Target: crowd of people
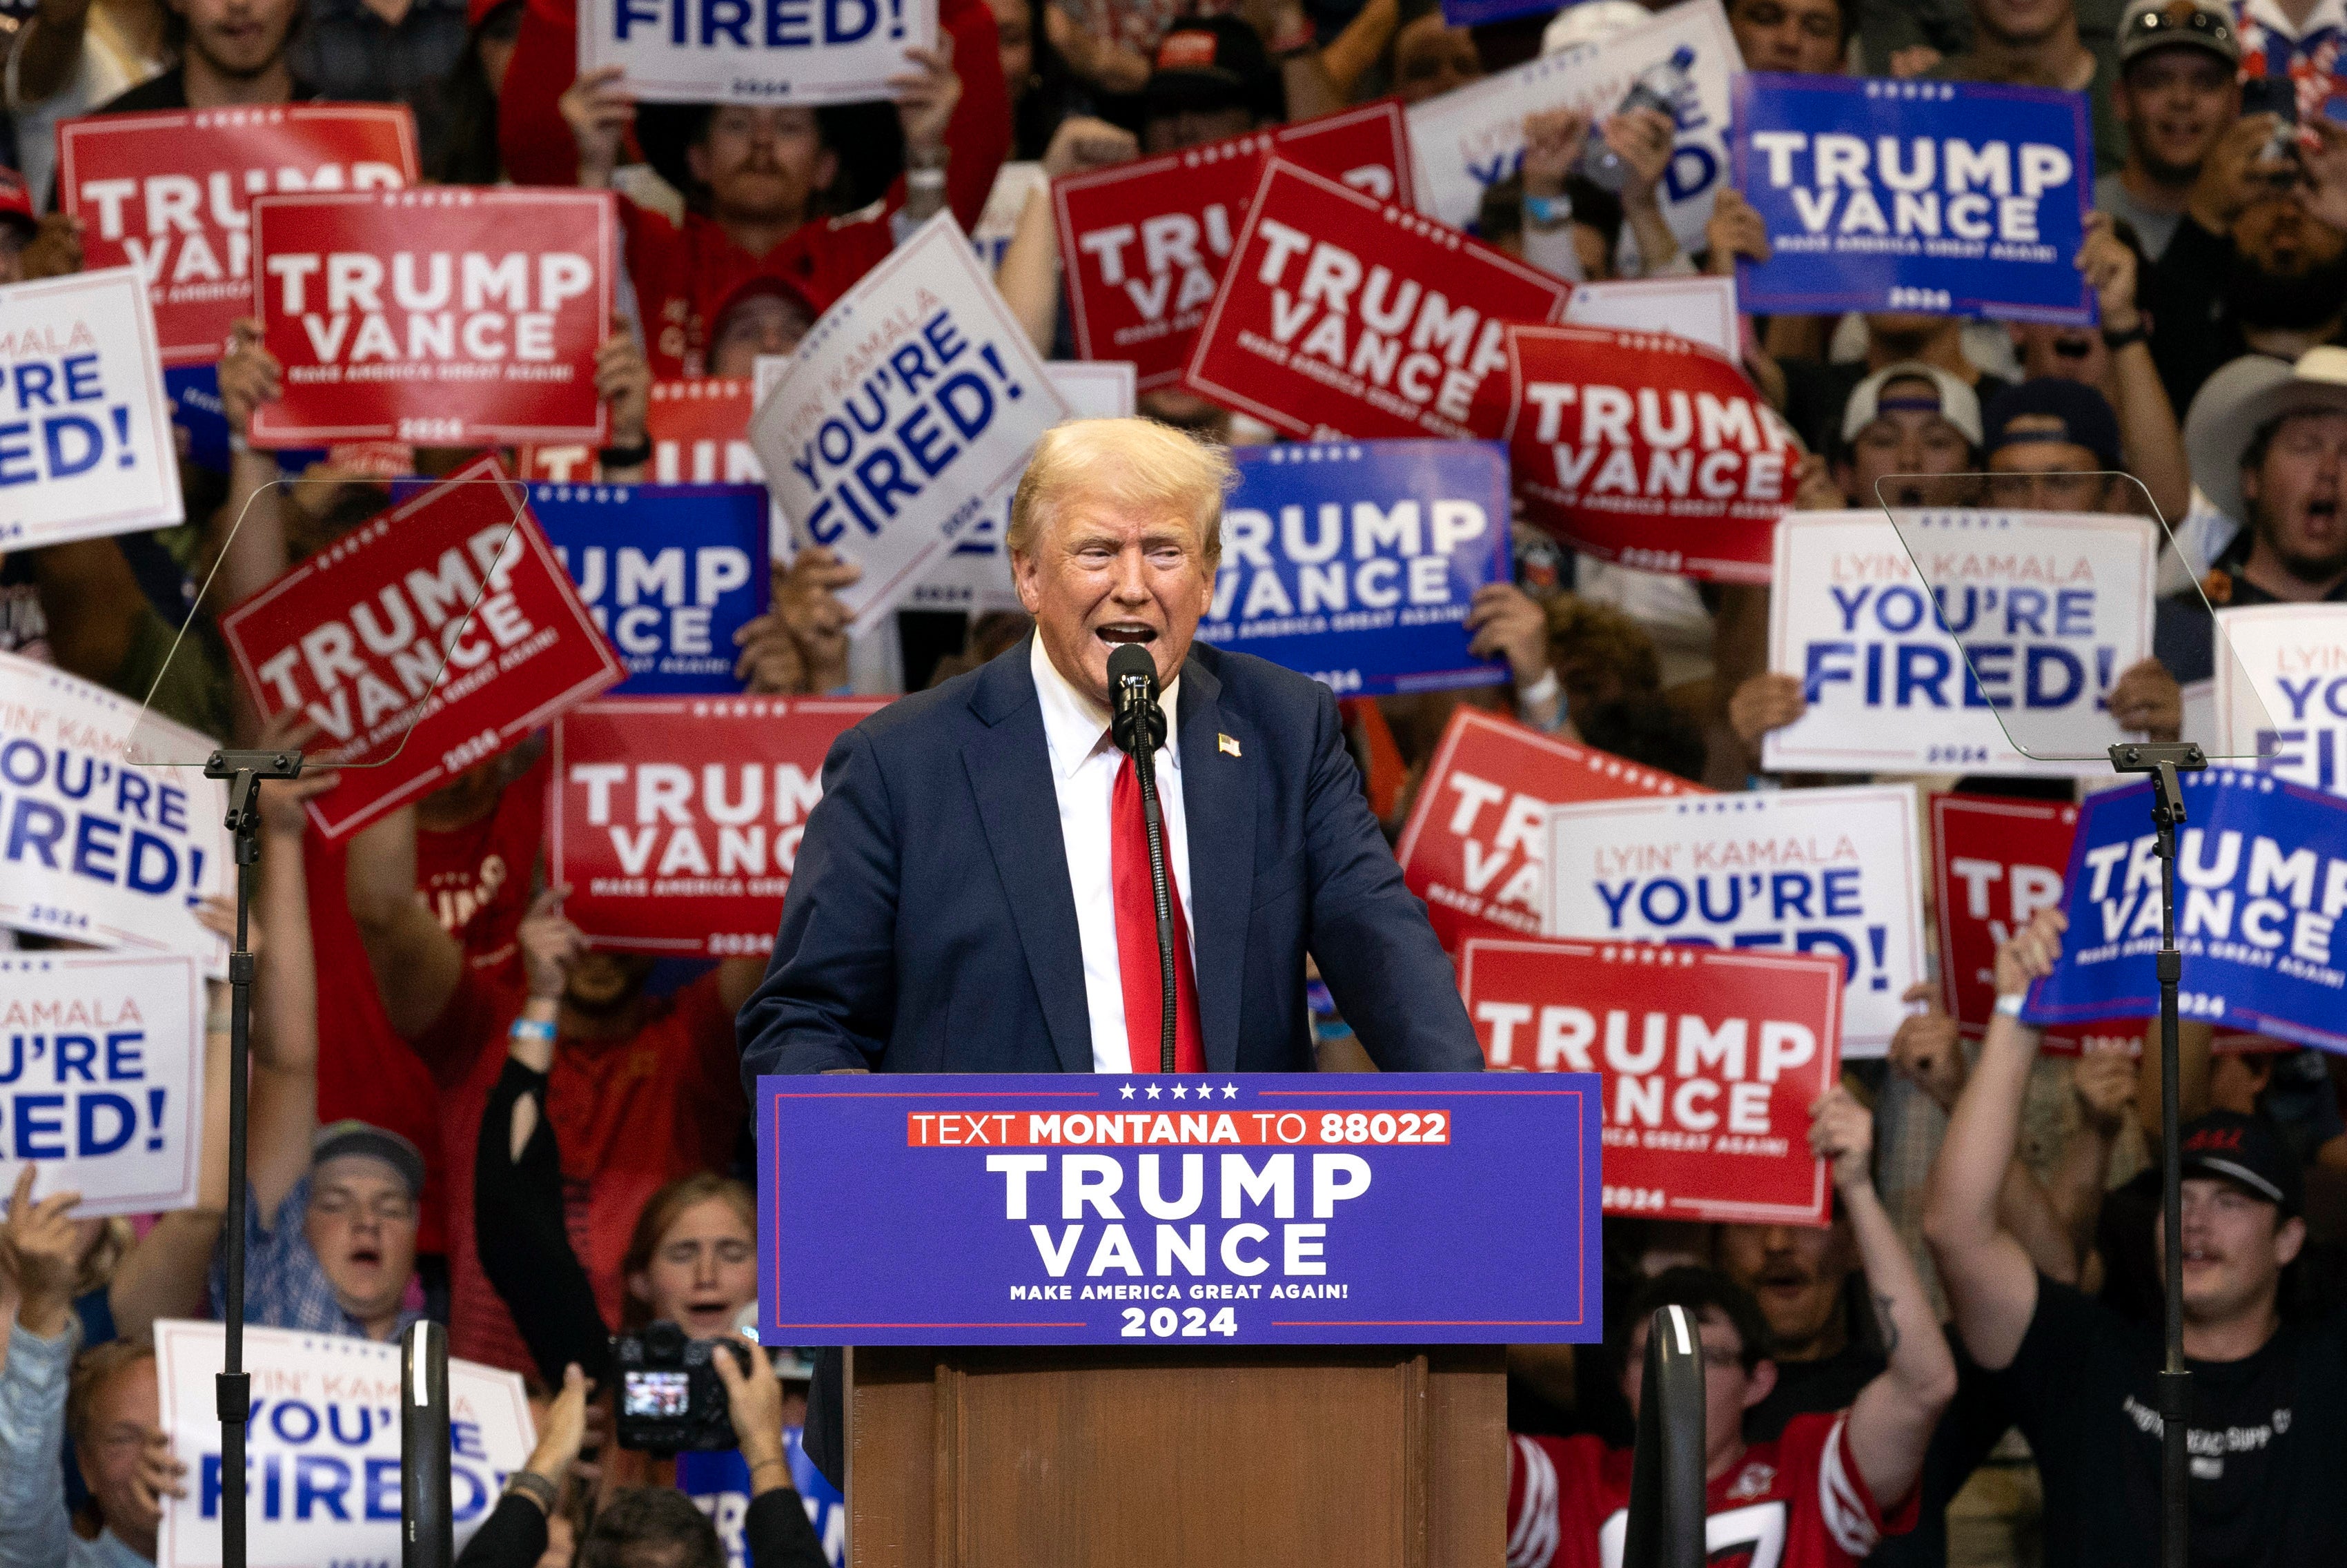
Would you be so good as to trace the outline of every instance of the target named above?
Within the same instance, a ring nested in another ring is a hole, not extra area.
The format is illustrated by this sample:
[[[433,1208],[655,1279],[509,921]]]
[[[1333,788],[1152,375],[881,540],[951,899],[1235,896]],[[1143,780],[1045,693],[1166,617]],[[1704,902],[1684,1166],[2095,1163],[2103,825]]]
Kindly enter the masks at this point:
[[[2183,1246],[2194,1563],[2283,1567],[2347,1560],[2346,1068],[2272,1039],[2184,1031],[2184,1234],[2168,1238],[2157,1213],[2157,1050],[2057,1058],[2004,1006],[1973,1042],[1922,986],[1885,1062],[1853,1062],[1810,1114],[1835,1200],[1826,1228],[1608,1219],[1606,1345],[1510,1348],[1509,1563],[1616,1564],[1644,1334],[1654,1307],[1679,1305],[1701,1324],[1713,1562],[1742,1563],[2141,1563],[2157,1533],[2159,1254]],[[548,758],[541,736],[335,842],[312,830],[304,802],[337,784],[332,771],[262,786],[243,1306],[250,1323],[384,1340],[424,1316],[447,1322],[456,1356],[523,1374],[539,1402],[539,1447],[467,1548],[467,1563],[815,1563],[837,1551],[833,1493],[788,1450],[805,1398],[763,1358],[717,1358],[741,1445],[715,1466],[610,1443],[611,1336],[667,1321],[698,1340],[732,1336],[758,1293],[746,1112],[734,1023],[763,961],[661,962],[590,947],[544,873]],[[1423,0],[941,0],[937,47],[908,50],[890,102],[833,108],[638,104],[617,68],[580,74],[569,0],[41,0],[1,14],[0,284],[77,271],[85,235],[54,207],[56,125],[81,115],[351,99],[408,103],[428,179],[614,190],[635,320],[597,354],[607,481],[648,478],[647,399],[656,379],[748,375],[757,356],[784,354],[917,222],[945,209],[999,242],[997,287],[1043,356],[1073,358],[1046,178],[1192,147],[1391,94],[1412,105],[1645,18],[1631,0],[1461,28]],[[2076,261],[2099,305],[2098,326],[2010,325],[1923,313],[1743,320],[1742,368],[1802,441],[1800,508],[1872,507],[1881,479],[1987,473],[1992,504],[2162,515],[2213,605],[2347,601],[2347,15],[2331,0],[1725,0],[1746,69],[2025,83],[2089,96],[2097,206]],[[214,991],[199,1205],[133,1227],[18,1182],[0,1238],[0,1568],[148,1563],[187,1467],[159,1429],[152,1324],[224,1307],[226,999]],[[1505,662],[1505,685],[1345,702],[1348,739],[1380,823],[1397,835],[1451,711],[1468,702],[1723,792],[1849,781],[1764,773],[1763,739],[1807,711],[1800,678],[1767,668],[1768,588],[1703,584],[1596,561],[1518,524],[1512,583],[1482,589],[1467,622],[1474,654]],[[0,558],[0,650],[50,663],[225,741],[302,746],[314,732],[260,714],[228,671],[216,618],[383,509],[383,487],[322,463],[294,474],[243,436],[282,370],[246,321],[216,366],[224,465],[182,464],[189,524]],[[1687,252],[1661,213],[1672,120],[1647,108],[1595,118],[1619,190],[1580,172],[1593,118],[1563,106],[1527,118],[1521,167],[1485,193],[1484,240],[1573,282],[1724,272],[1768,250],[1759,215],[1723,183],[1700,251]],[[771,609],[740,635],[735,676],[747,693],[869,692],[875,668],[917,690],[1024,647],[1023,617],[900,610],[876,661],[846,634],[856,563],[813,545],[773,563]],[[2169,739],[2212,660],[2205,616],[2174,623],[2108,697],[2124,728]],[[1155,391],[1142,413],[1225,446],[1271,440],[1265,427],[1186,392]],[[1998,951],[2000,999],[2048,971],[2065,934],[2046,910]],[[1315,1028],[1324,1070],[1369,1066],[1339,1016]],[[2070,798],[2072,783],[1969,777],[1965,791]],[[475,454],[419,448],[418,472],[446,474]]]

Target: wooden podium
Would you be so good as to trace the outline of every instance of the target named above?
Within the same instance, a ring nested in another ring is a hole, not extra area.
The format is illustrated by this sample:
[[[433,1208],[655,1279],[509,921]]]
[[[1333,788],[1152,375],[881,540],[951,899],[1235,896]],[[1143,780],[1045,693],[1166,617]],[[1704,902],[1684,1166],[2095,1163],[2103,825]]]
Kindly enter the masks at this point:
[[[1130,1348],[856,1348],[846,1355],[849,1568],[1259,1568],[1340,1563],[1345,1568],[1500,1568],[1504,1562],[1507,1470],[1503,1349],[1496,1346],[1329,1346],[1249,1349],[1138,1345]]]

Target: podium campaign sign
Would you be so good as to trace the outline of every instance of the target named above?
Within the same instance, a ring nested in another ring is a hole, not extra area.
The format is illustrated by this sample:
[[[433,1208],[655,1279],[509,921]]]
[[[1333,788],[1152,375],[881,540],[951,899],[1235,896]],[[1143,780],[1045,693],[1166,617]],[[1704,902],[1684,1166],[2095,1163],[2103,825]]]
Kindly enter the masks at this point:
[[[2337,927],[2347,910],[2347,801],[2254,771],[2215,768],[2182,775],[2187,825],[2178,835],[2176,929],[2183,958],[2180,1014],[2337,1051],[2347,1051],[2347,967]],[[2068,930],[2054,972],[2033,984],[2022,1016],[2032,1024],[2053,1025],[2117,1016],[2153,1016],[2159,1007],[2154,956],[2160,944],[2160,877],[2150,816],[2152,784],[2147,782],[2097,793],[2084,803],[2065,875]]]
[[[174,759],[203,758],[218,743],[46,663],[0,652],[0,926],[129,952],[190,955],[213,979],[226,976],[227,943],[194,918],[203,899],[229,892],[233,874],[223,785],[193,766],[146,765],[128,760],[130,751]]]
[[[561,709],[615,685],[626,673],[522,502],[522,487],[502,477],[496,457],[484,457],[443,483],[366,522],[228,612],[220,627],[246,690],[264,716],[294,707],[319,728],[316,764],[343,769],[338,785],[307,803],[311,819],[327,837],[340,837],[512,744]]]
[[[2215,659],[2214,694],[2219,736],[2235,754],[2258,757],[2260,768],[2285,781],[2337,794],[2347,794],[2347,607],[2335,604],[2278,604],[2215,610],[2219,647],[2231,652]]]
[[[1989,83],[1851,78],[1836,75],[1741,73],[1735,79],[1735,181],[1767,226],[1770,261],[1737,261],[1738,290],[1752,313],[1923,312],[2075,324],[2096,321],[2094,293],[2075,263],[2092,202],[2094,167],[2085,94]]]
[[[1505,333],[1508,377],[1488,384],[1506,404],[1499,432],[1509,444],[1526,518],[1582,551],[1621,565],[1710,580],[1751,583],[1768,580],[1772,532],[1793,498],[1799,448],[1792,432],[1731,360],[1685,337],[1568,326],[1510,325]]]
[[[1312,1074],[929,1075],[761,1077],[753,1103],[759,1165],[760,1340],[769,1344],[1028,1345],[1594,1342],[1601,1339],[1598,1083],[1592,1075],[1411,1074],[1387,1087]]]
[[[56,195],[60,210],[83,221],[84,262],[90,271],[124,265],[137,268],[149,292],[164,364],[214,366],[234,320],[252,313],[251,201],[259,195],[296,191],[376,191],[413,187],[420,177],[413,114],[404,105],[297,103],[206,109],[95,115],[58,124]]]
[[[1498,435],[1493,410],[1477,418],[1477,392],[1509,363],[1501,343],[1508,322],[1555,322],[1564,311],[1571,285],[1389,200],[1379,200],[1276,159],[1265,168],[1252,208],[1182,378],[1183,386],[1299,437],[1445,438]]]
[[[255,309],[269,349],[283,365],[283,397],[259,405],[251,424],[254,444],[283,447],[350,441],[399,441],[446,446],[575,441],[601,446],[609,415],[594,386],[595,353],[612,332],[617,230],[613,196],[609,191],[447,187],[386,193],[272,195],[252,202]]]
[[[184,518],[176,449],[152,321],[138,274],[116,267],[0,287],[0,550],[15,550],[177,524]]]
[[[1456,956],[1466,939],[1476,935],[1538,935],[1546,901],[1546,822],[1549,806],[1567,801],[1706,794],[1701,786],[1471,707],[1456,709],[1426,774],[1396,850],[1408,887],[1427,902],[1430,922],[1446,950]]]
[[[1995,999],[1993,967],[1996,948],[2041,907],[2064,906],[2064,876],[2080,809],[2073,804],[1941,793],[1931,797],[1934,897],[1942,1005],[1969,1038],[1979,1039],[1990,1020]],[[2043,1044],[2049,1052],[2066,1054],[2090,1050],[2141,1048],[2142,1020],[2119,1019],[2046,1030]]]
[[[1822,1226],[1829,1222],[1827,1163],[1809,1153],[1808,1109],[1838,1082],[1841,972],[1832,955],[1737,952],[1650,944],[1479,939],[1469,940],[1461,958],[1461,992],[1488,1061],[1492,1067],[1601,1073],[1604,1153],[1604,1212],[1669,1219]]]
[[[1554,805],[1548,814],[1548,902],[1543,935],[1613,940],[1634,939],[1730,948],[1838,953],[1845,965],[1844,1055],[1881,1056],[1908,1009],[1901,998],[1924,973],[1918,801],[1911,784],[1884,784],[1662,800],[1624,800]]]
[[[837,736],[886,704],[886,699],[736,697],[681,699],[622,698],[582,703],[555,721],[548,817],[549,873],[556,885],[572,887],[565,913],[599,947],[650,954],[717,958],[769,953],[807,815],[821,796],[823,763]]]
[[[1009,494],[1039,436],[1071,412],[948,210],[928,220],[825,313],[760,401],[750,432],[770,487],[799,541],[833,548],[862,567],[863,577],[837,592],[856,634],[866,632],[907,596],[928,571]]]
[[[1051,183],[1052,201],[1075,343],[1081,359],[1130,361],[1143,392],[1173,384],[1186,364],[1268,159],[1275,157],[1323,174],[1380,200],[1411,200],[1409,140],[1401,111],[1393,103],[1383,102],[1110,168],[1071,174]]]
[[[197,1202],[202,1105],[203,1003],[200,972],[190,957],[61,952],[0,954],[0,1041],[5,1042],[5,1116],[10,1131],[0,1163],[0,1181],[12,1188],[25,1162],[36,1163],[36,1198],[68,1190],[82,1194],[76,1213],[88,1217],[187,1208]]]
[[[310,1568],[324,1563],[386,1564],[401,1554],[401,1350],[398,1343],[248,1326],[242,1344],[253,1397],[248,1427],[247,1560],[251,1568]],[[184,1497],[164,1498],[156,1556],[159,1568],[220,1568],[222,1471],[216,1379],[224,1363],[224,1329],[220,1323],[165,1319],[155,1325],[159,1424],[187,1471]],[[446,1363],[450,1439],[448,1508],[460,1549],[495,1507],[506,1476],[526,1464],[537,1439],[522,1379],[515,1374],[453,1358]]]
[[[906,49],[936,47],[938,34],[937,0],[767,0],[760,5],[695,4],[695,0],[589,0],[578,9],[578,70],[582,76],[604,67],[620,67],[630,95],[647,102],[824,105],[890,97],[890,78],[907,71]]]
[[[1718,0],[1686,0],[1610,36],[1553,53],[1425,100],[1408,110],[1419,210],[1456,228],[1472,228],[1486,189],[1515,174],[1522,161],[1524,120],[1529,114],[1560,108],[1578,109],[1596,118],[1614,112],[1639,75],[1686,50],[1689,90],[1675,106],[1676,127],[1674,151],[1660,189],[1665,214],[1682,251],[1691,255],[1707,248],[1704,234],[1720,183],[1727,175],[1732,80],[1743,71],[1737,45]]]
[[[1762,765],[1772,770],[1863,773],[1952,768],[2008,774],[2107,775],[2107,761],[2042,761],[2023,755],[2007,737],[1995,710],[2025,712],[2029,732],[2047,734],[2057,723],[2071,752],[2092,753],[2125,738],[2104,702],[2117,676],[2150,653],[2156,526],[2139,518],[1962,511],[1908,513],[1897,528],[1881,511],[1789,512],[1777,527],[1769,633],[1770,670],[1800,677],[1809,707],[1802,718],[1765,736]]]
[[[1509,580],[1511,559],[1505,452],[1492,443],[1399,441],[1237,448],[1232,455],[1241,482],[1223,508],[1223,552],[1214,593],[1197,636],[1311,675],[1340,694],[1382,694],[1503,682],[1505,664],[1470,657],[1463,620],[1479,588]]]

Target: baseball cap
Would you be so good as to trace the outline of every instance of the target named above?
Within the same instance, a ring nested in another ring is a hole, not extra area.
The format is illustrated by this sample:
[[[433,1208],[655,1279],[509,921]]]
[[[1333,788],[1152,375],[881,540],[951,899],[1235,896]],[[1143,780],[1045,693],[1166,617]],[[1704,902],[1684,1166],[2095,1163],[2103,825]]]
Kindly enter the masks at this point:
[[[2229,1181],[2260,1199],[2278,1204],[2286,1215],[2297,1213],[2301,1205],[2302,1189],[2300,1169],[2289,1157],[2270,1122],[2263,1117],[2228,1111],[2214,1111],[2186,1122],[2179,1131],[2179,1163],[2183,1175],[2213,1177]]]
[[[2100,391],[2085,384],[2063,378],[2042,377],[2005,389],[1992,399],[1983,413],[1986,449],[1992,453],[2005,446],[2040,441],[2065,442],[2088,450],[2102,468],[2115,470],[2121,467],[2121,437],[2116,415]]]
[[[388,1163],[404,1180],[412,1196],[420,1196],[425,1182],[425,1163],[420,1152],[411,1141],[394,1132],[354,1119],[345,1119],[320,1128],[313,1140],[312,1170],[333,1159],[345,1156],[365,1156]]]
[[[2239,63],[2241,47],[2229,7],[2219,0],[2133,0],[2124,14],[2116,36],[2117,63],[2123,67],[2150,50],[2172,46],[2190,46],[2205,49],[2234,66]]]
[[[1886,411],[1916,410],[1936,413],[1961,432],[1974,447],[1982,446],[1983,433],[1980,404],[1975,391],[1952,372],[1921,361],[1898,362],[1869,374],[1853,389],[1844,408],[1840,436],[1845,445],[1854,443],[1860,435]],[[1895,383],[1926,381],[1936,390],[1929,395],[1918,389],[1905,389],[1885,400],[1884,389]]]
[[[1169,29],[1160,40],[1153,59],[1153,72],[1143,92],[1150,116],[1245,108],[1264,119],[1284,116],[1284,95],[1279,77],[1255,28],[1237,15],[1225,15],[1184,20]]]
[[[0,167],[0,218],[13,221],[28,234],[38,228],[38,220],[34,209],[30,192],[23,177],[11,168]]]

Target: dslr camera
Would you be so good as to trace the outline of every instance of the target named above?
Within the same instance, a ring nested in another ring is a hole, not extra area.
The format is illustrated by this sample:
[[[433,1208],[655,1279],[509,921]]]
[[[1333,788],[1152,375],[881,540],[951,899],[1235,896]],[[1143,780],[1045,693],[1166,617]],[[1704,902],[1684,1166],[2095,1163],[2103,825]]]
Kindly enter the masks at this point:
[[[716,1355],[732,1354],[740,1371],[749,1371],[750,1346],[723,1339],[689,1339],[678,1323],[663,1320],[648,1325],[641,1333],[616,1336],[612,1345],[620,1382],[616,1438],[620,1448],[666,1453],[733,1449],[737,1440],[730,1422],[727,1393],[713,1363]]]

